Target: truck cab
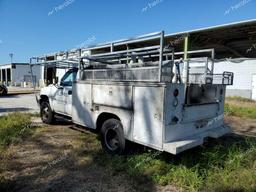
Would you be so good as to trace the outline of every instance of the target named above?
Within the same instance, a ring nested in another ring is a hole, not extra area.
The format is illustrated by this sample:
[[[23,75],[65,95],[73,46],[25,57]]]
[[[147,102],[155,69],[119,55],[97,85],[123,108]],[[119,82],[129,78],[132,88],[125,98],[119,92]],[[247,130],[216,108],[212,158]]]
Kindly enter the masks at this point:
[[[71,117],[72,109],[72,87],[73,81],[75,81],[77,77],[78,68],[72,68],[65,73],[60,82],[54,85],[55,84],[48,85],[48,86],[41,89],[40,94],[39,105],[40,103],[40,114],[44,123],[48,123],[49,124],[53,122],[54,120],[54,115],[56,114],[63,115],[69,117]]]

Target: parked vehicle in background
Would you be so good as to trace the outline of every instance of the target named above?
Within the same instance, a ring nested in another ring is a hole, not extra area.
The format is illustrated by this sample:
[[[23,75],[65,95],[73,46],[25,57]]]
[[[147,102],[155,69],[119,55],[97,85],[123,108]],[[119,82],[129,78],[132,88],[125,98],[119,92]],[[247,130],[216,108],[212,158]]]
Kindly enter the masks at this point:
[[[123,44],[131,44],[145,38],[152,38],[156,40],[160,39],[160,44],[152,45],[139,44],[133,48],[114,51],[114,42],[109,52],[83,56],[79,55],[75,58],[41,62],[45,64],[62,64],[73,62],[79,63],[79,70],[71,69],[66,73],[58,85],[51,85],[42,89],[38,100],[41,107],[41,117],[44,123],[52,123],[57,113],[71,118],[74,123],[83,126],[96,130],[100,135],[103,149],[111,154],[122,154],[125,150],[128,140],[162,151],[176,154],[202,144],[207,137],[217,138],[229,132],[223,121],[225,94],[226,86],[233,84],[233,74],[227,71],[222,74],[214,74],[214,49],[194,51],[192,53],[206,53],[212,55],[208,57],[196,57],[180,60],[180,55],[186,54],[183,52],[175,53],[173,48],[168,45],[164,46],[164,32],[127,41]]]
[[[7,95],[8,94],[8,90],[6,86],[4,85],[0,85],[0,95],[3,96]]]

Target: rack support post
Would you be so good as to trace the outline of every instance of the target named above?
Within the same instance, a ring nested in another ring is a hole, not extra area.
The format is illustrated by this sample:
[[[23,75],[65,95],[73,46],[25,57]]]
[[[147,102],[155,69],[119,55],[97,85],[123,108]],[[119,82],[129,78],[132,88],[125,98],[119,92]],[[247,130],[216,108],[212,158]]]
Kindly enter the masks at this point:
[[[161,82],[162,72],[163,58],[164,43],[164,31],[161,32],[160,41],[160,49],[159,53],[160,51],[159,56],[159,68],[158,81]]]

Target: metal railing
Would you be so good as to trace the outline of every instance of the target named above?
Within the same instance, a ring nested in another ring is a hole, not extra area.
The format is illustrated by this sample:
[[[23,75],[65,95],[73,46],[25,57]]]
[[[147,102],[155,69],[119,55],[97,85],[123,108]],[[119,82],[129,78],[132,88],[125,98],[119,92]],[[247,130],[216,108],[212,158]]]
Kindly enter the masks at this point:
[[[190,74],[189,77],[189,84],[218,84],[229,85],[233,85],[233,73],[229,72],[224,72],[221,74],[198,74]]]
[[[152,38],[157,39],[160,41],[159,45],[149,46],[142,46],[134,48],[130,48],[126,50],[113,51],[114,47],[111,48],[111,52],[90,55],[81,57],[82,60],[86,60],[86,62],[82,62],[80,67],[81,71],[80,78],[82,80],[97,80],[120,81],[146,81],[161,82],[162,78],[163,57],[164,53],[170,53],[170,50],[164,50],[164,31],[158,33],[150,34],[150,36],[143,36],[138,38],[141,42],[144,39]],[[131,40],[121,42],[129,44]],[[133,43],[137,38],[133,38],[132,41]],[[154,66],[150,65],[154,62]],[[112,43],[112,46],[116,44]]]
[[[184,60],[174,60],[180,55],[184,55],[184,52],[174,52],[174,49],[167,45],[164,44],[164,31],[160,32],[154,33],[125,40],[110,43],[110,49],[103,52],[93,53],[85,55],[81,53],[81,49],[77,49],[75,55],[73,50],[72,52],[74,56],[68,58],[68,52],[62,60],[55,56],[54,60],[48,61],[46,57],[36,57],[30,59],[31,68],[35,65],[42,65],[46,67],[65,68],[79,67],[79,80],[87,80],[122,81],[134,81],[157,82],[168,82],[190,84],[207,84],[211,83],[218,84],[226,84],[228,85],[233,83],[233,74],[226,72],[222,74],[214,74],[214,59],[215,53],[214,49],[209,49],[188,51],[187,54],[191,55],[206,54],[210,57],[199,58],[195,58]],[[193,66],[193,63],[200,63],[202,66]],[[154,43],[148,43],[147,40],[154,40]],[[92,50],[98,49],[95,46]]]

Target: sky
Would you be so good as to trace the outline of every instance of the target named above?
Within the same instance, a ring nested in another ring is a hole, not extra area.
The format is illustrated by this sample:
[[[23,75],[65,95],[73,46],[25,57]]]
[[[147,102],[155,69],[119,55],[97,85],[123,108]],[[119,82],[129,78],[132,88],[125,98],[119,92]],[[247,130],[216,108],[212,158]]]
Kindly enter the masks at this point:
[[[240,21],[252,19],[256,19],[256,0],[106,0],[108,1],[100,0],[0,0],[0,64],[10,63],[10,58],[9,54],[13,52],[13,62],[28,62],[30,57],[43,55],[49,53],[68,50],[74,48],[82,47],[131,37],[164,30],[166,34],[170,33],[183,31]]]

